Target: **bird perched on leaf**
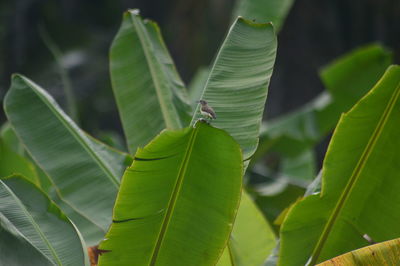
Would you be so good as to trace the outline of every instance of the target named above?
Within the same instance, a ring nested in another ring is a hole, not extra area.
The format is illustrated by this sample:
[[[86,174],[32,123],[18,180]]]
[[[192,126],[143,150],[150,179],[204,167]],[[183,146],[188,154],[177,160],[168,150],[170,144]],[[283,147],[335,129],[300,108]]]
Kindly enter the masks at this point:
[[[200,111],[203,116],[207,118],[213,120],[211,119],[216,119],[216,115],[214,110],[213,109],[213,108],[208,105],[207,101],[203,100],[200,100],[199,102],[201,105]]]

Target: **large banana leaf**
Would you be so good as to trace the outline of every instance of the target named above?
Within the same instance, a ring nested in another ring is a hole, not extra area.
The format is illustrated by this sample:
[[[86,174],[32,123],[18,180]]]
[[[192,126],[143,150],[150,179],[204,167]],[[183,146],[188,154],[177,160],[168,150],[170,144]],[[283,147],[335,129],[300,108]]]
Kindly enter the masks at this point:
[[[164,131],[154,140],[143,149],[139,149],[132,165],[124,174],[114,210],[111,228],[99,248],[105,252],[100,256],[99,265],[212,265],[217,262],[227,242],[239,203],[242,179],[242,158],[239,145],[225,132],[202,123],[198,123],[194,126],[177,131]]]
[[[219,128],[226,130],[240,145],[243,151],[244,158],[247,159],[253,154],[258,144],[258,136],[268,89],[269,82],[272,72],[275,60],[276,50],[276,37],[273,28],[271,24],[261,24],[253,23],[242,18],[238,18],[232,26],[216,58],[202,96],[215,110],[217,119],[211,123]],[[192,120],[192,124],[200,118],[199,105]]]
[[[394,239],[359,249],[355,250],[334,258],[317,265],[320,266],[338,266],[357,265],[361,266],[376,265],[383,265],[392,266],[399,265],[400,251],[400,239]]]
[[[369,244],[363,236],[367,235],[378,242],[399,237],[400,206],[400,173],[398,169],[400,162],[400,141],[398,137],[400,133],[400,66],[392,66],[386,72],[382,78],[371,91],[346,114],[342,116],[333,136],[324,161],[322,173],[322,190],[320,194],[309,196],[295,205],[288,214],[281,228],[281,242],[280,265],[304,265],[307,261],[311,265]]]
[[[325,67],[321,72],[321,78],[327,90],[309,103],[298,110],[263,124],[260,135],[260,144],[258,149],[254,156],[254,161],[263,156],[268,151],[275,151],[290,157],[295,156],[312,147],[331,131],[337,123],[341,113],[347,111],[366,93],[370,90],[383,74],[392,61],[391,53],[380,46],[376,45],[369,45],[357,49],[341,57]]]
[[[143,21],[136,10],[131,10],[124,13],[122,24],[112,44],[110,52],[110,65],[112,85],[129,149],[131,153],[135,153],[137,147],[146,144],[165,128],[178,129],[188,124],[190,117],[191,108],[187,99],[187,93],[162,39],[159,28],[154,22],[147,20]]]
[[[265,260],[276,244],[275,235],[263,215],[254,203],[245,190],[243,190],[240,205],[231,235],[227,246],[224,251],[224,253],[216,266],[260,266]]]
[[[88,260],[84,246],[83,241],[75,227],[54,203],[42,192],[36,186],[20,176],[13,176],[0,181],[0,265],[87,265]]]
[[[258,22],[272,22],[277,32],[280,30],[283,25],[285,19],[294,1],[295,0],[236,0],[235,9],[234,7],[233,17],[241,16],[247,19],[251,20],[255,20]]]
[[[392,53],[380,45],[372,44],[357,49],[333,62],[333,63],[322,69],[320,75],[323,83],[333,98],[331,103],[317,113],[317,119],[319,126],[321,132],[330,132],[340,118],[341,113],[347,111],[369,91],[380,78],[392,62]]]
[[[82,233],[88,244],[92,244],[100,240],[111,222],[112,207],[119,187],[119,180],[122,175],[124,162],[129,163],[129,156],[113,150],[89,137],[76,126],[73,121],[69,119],[50,96],[45,91],[28,79],[19,75],[13,75],[12,84],[5,98],[5,110],[10,123],[21,140],[38,165],[43,169],[51,180],[55,194],[53,197],[68,216],[73,215],[72,219]],[[74,219],[74,217],[82,217],[82,219]]]

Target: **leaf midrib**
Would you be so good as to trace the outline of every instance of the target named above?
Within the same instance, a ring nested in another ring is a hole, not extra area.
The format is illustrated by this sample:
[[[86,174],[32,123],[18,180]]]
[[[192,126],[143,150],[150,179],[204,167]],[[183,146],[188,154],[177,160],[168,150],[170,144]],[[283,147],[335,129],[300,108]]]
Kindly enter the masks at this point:
[[[118,178],[114,176],[112,172],[108,169],[100,157],[90,148],[88,143],[76,132],[58,111],[54,106],[49,103],[45,96],[38,91],[30,84],[31,82],[23,77],[21,77],[24,81],[39,98],[50,110],[58,119],[71,134],[75,139],[84,149],[87,153],[105,173],[113,184],[114,184],[117,189],[119,188]]]
[[[43,234],[39,226],[30,214],[26,209],[24,204],[21,201],[9,187],[1,181],[0,182],[5,185],[3,186],[8,192],[15,200],[15,201],[25,215],[31,223],[33,227],[43,241],[46,245],[53,256],[58,265],[62,266],[62,263],[56,252],[53,248],[46,236]],[[26,239],[31,245],[40,251],[43,255],[47,257],[47,255],[45,254],[39,249],[28,239]],[[51,260],[50,258],[47,259]]]
[[[141,46],[145,55],[146,61],[149,68],[159,104],[160,104],[161,112],[165,122],[166,128],[173,129],[177,129],[181,128],[181,126],[177,113],[170,113],[168,107],[167,109],[167,104],[162,96],[161,86],[157,78],[155,67],[151,59],[150,60],[151,54],[148,47],[151,43],[148,39],[145,32],[142,31],[141,26],[145,25],[140,25],[136,18],[132,16],[138,16],[130,12],[130,19],[134,26],[138,35]],[[177,118],[174,121],[173,117]]]
[[[149,265],[153,266],[156,262],[162,244],[171,219],[172,214],[174,210],[179,193],[181,189],[184,178],[186,174],[187,167],[191,156],[194,144],[198,131],[198,126],[192,130],[192,131],[183,159],[179,169],[177,181],[176,182],[168,204],[168,208],[165,216],[164,217],[160,231],[158,235],[156,244],[153,250],[151,259]]]
[[[360,176],[367,161],[369,157],[373,151],[375,146],[386,123],[389,118],[392,111],[399,97],[400,93],[400,85],[398,85],[393,94],[379,121],[377,126],[374,131],[365,148],[351,176],[333,211],[329,218],[328,222],[325,227],[311,256],[310,263],[309,261],[308,265],[312,265],[316,264],[323,248],[335,223],[338,218],[340,213],[343,208]]]

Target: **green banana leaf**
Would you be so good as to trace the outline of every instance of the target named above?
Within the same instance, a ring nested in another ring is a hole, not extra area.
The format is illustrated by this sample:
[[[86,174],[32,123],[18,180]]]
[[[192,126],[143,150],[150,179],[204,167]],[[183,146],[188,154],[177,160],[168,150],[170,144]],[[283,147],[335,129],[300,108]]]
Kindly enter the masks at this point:
[[[128,155],[116,151],[93,139],[80,130],[45,91],[28,79],[19,75],[14,75],[11,87],[6,96],[4,108],[9,121],[20,139],[37,164],[43,169],[51,180],[54,192],[52,197],[69,217],[84,217],[84,220],[71,218],[83,235],[88,245],[95,244],[103,237],[111,222],[112,207],[119,187],[120,178],[124,170],[124,165],[131,163]],[[72,215],[71,210],[77,213]],[[67,204],[69,208],[64,208]]]
[[[233,17],[241,16],[245,18],[250,20],[254,20],[258,22],[272,22],[277,32],[282,28],[285,19],[290,9],[294,2],[294,0],[237,0],[234,8]]]
[[[73,224],[51,200],[37,187],[25,179],[21,176],[13,176],[0,180],[0,252],[0,265],[88,265],[88,260],[82,239],[79,233]]]
[[[141,19],[138,10],[131,10],[124,13],[122,24],[112,44],[110,52],[110,68],[112,85],[130,153],[135,153],[138,146],[142,147],[157,135],[163,128],[178,129],[189,124],[191,109],[186,90],[175,68],[174,64],[162,39],[159,28],[154,22]]]
[[[287,156],[295,156],[312,147],[331,131],[335,126],[342,112],[346,112],[366,93],[370,90],[383,74],[392,61],[391,53],[379,45],[368,45],[357,49],[339,58],[324,68],[321,72],[321,78],[327,90],[303,107],[295,111],[271,121],[264,122],[260,134],[260,144],[253,158],[253,162],[264,156],[266,152],[273,151],[278,152]]]
[[[400,239],[395,239],[373,245],[349,252],[340,256],[339,256],[317,265],[320,266],[339,266],[354,265],[358,266],[377,265],[390,265],[394,266],[399,264],[400,252]]]
[[[34,165],[27,159],[12,150],[5,142],[3,138],[0,138],[0,177],[4,177],[9,176],[14,174],[18,174],[22,175],[26,178],[31,182],[38,186],[40,186],[39,178]]]
[[[258,144],[259,131],[268,90],[268,86],[275,60],[277,43],[275,34],[271,24],[261,24],[253,23],[242,18],[238,18],[230,29],[226,38],[220,49],[213,66],[203,92],[202,99],[206,100],[215,111],[217,119],[211,123],[216,127],[226,130],[240,145],[242,149],[244,158],[247,159],[253,154]],[[194,124],[201,116],[198,106],[194,114],[191,124]]]
[[[0,130],[0,137],[2,140],[13,152],[18,154],[22,156],[24,155],[24,149],[22,145],[11,126],[9,122],[5,122],[2,126]]]
[[[238,212],[228,244],[224,251],[224,253],[216,266],[241,266],[260,266],[265,260],[276,244],[275,236],[274,233],[261,212],[245,190],[243,190],[240,204]]]
[[[281,228],[281,247],[279,264],[287,266],[308,264],[313,265],[343,253],[368,245],[370,243],[362,236],[367,235],[377,242],[395,238],[400,236],[400,229],[398,225],[400,218],[400,212],[398,207],[400,203],[400,173],[398,169],[400,162],[400,141],[398,137],[400,133],[400,66],[391,66],[374,88],[347,113],[342,116],[334,133],[325,158],[322,171],[322,188],[321,193],[309,196],[299,202],[289,211]]]
[[[99,265],[193,265],[212,265],[217,262],[227,243],[238,207],[240,198],[242,178],[242,158],[239,145],[224,131],[199,122],[195,126],[176,131],[164,131],[144,148],[138,150],[132,165],[124,174],[114,210],[112,225],[104,240],[100,244],[99,248],[104,251],[99,260]]]
[[[369,91],[380,78],[392,62],[392,53],[380,45],[372,44],[357,49],[349,54],[338,59],[331,64],[321,70],[320,75],[324,85],[331,94],[333,102],[321,110],[317,115],[317,119],[319,126],[320,132],[330,132],[339,119],[342,112],[346,112]]]

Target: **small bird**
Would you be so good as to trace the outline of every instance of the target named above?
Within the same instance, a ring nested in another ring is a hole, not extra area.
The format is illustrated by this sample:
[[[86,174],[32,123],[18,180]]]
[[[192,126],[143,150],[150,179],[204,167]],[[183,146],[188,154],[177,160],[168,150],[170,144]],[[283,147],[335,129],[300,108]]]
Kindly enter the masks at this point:
[[[200,111],[202,115],[206,117],[207,118],[212,119],[216,119],[216,115],[214,110],[213,109],[213,108],[208,105],[207,101],[203,100],[200,100],[199,102],[201,105]]]

